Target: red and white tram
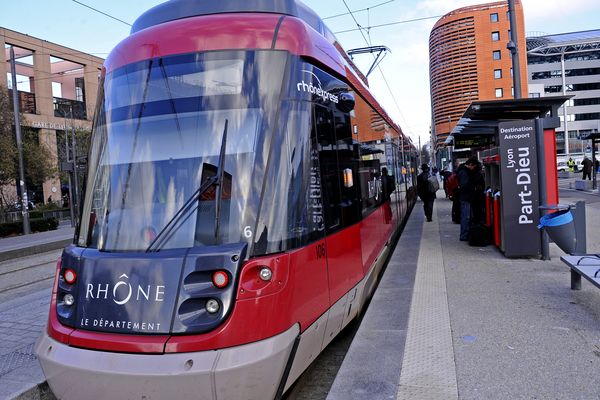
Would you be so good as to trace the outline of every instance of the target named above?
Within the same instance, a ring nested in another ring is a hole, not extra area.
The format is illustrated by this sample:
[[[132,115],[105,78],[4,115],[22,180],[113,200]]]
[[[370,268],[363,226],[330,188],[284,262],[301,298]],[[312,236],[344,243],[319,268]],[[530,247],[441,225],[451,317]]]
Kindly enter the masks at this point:
[[[332,34],[315,13],[296,0],[239,0],[219,1],[171,0],[148,11],[135,22],[131,35],[119,44],[105,61],[90,153],[87,184],[80,225],[73,245],[66,248],[57,267],[47,330],[35,347],[51,389],[59,399],[266,399],[280,397],[347,323],[357,316],[372,290],[392,242],[415,202],[416,149],[381,109]]]

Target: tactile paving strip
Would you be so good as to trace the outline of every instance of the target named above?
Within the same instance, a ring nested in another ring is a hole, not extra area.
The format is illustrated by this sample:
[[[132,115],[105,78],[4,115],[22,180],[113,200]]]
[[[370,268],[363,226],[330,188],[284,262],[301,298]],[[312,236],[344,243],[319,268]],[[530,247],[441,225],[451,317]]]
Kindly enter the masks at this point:
[[[397,400],[441,400],[458,399],[458,392],[447,297],[445,276],[438,222],[435,220],[424,225],[409,319],[407,335]]]
[[[34,348],[34,343],[28,345],[18,349],[10,353],[0,356],[0,378],[10,372],[24,364],[36,360],[33,348]]]

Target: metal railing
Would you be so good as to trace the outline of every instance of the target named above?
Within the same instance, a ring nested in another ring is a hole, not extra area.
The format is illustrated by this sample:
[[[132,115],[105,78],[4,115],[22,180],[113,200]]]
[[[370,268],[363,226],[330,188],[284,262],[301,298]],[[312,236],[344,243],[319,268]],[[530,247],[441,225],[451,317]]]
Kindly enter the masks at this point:
[[[21,211],[12,211],[8,212],[0,212],[0,224],[4,223],[19,222],[22,220],[22,215]],[[42,213],[43,218],[48,218],[53,217],[60,221],[65,220],[70,220],[70,210],[57,210],[55,211],[46,211]]]
[[[53,98],[54,106],[54,117],[79,119],[83,120],[87,119],[86,103],[81,101],[67,99],[56,97]]]

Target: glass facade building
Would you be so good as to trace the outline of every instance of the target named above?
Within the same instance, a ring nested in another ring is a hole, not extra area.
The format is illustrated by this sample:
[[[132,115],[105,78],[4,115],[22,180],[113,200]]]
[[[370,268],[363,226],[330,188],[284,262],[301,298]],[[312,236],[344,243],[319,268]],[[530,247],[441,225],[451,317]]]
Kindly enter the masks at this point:
[[[573,157],[577,161],[591,154],[590,141],[583,138],[600,130],[600,30],[585,31],[532,37],[527,37],[529,97],[535,97],[561,95],[574,95],[559,111],[562,126],[557,129],[557,155],[561,158]]]

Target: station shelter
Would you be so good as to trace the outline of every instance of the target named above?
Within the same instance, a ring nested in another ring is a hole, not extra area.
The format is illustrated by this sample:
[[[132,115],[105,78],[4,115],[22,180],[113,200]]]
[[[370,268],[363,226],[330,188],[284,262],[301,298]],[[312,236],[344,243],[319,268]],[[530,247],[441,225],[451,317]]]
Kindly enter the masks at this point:
[[[453,146],[455,151],[468,148],[483,164],[486,186],[486,223],[493,234],[493,242],[508,258],[537,257],[548,259],[548,238],[537,228],[541,215],[546,212],[546,205],[558,205],[558,183],[556,153],[556,128],[561,125],[557,110],[570,96],[472,102],[446,141],[446,146]]]

